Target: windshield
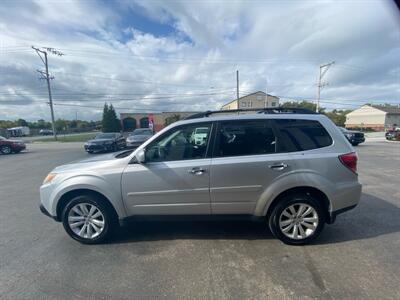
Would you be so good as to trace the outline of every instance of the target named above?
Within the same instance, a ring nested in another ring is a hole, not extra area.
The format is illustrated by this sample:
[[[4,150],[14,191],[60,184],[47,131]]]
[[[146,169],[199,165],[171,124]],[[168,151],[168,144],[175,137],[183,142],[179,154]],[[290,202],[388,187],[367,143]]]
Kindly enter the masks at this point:
[[[102,134],[98,134],[95,138],[96,139],[111,139],[115,138],[116,134],[114,133],[100,133]]]
[[[138,129],[134,130],[131,134],[132,136],[135,135],[151,135],[153,134],[151,130],[149,129]]]

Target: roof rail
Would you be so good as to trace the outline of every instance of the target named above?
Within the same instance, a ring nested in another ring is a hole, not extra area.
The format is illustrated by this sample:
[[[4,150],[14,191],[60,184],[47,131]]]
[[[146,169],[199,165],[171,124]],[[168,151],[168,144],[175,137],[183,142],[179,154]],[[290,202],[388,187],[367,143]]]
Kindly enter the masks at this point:
[[[242,109],[226,110],[208,111],[202,112],[191,115],[185,118],[185,120],[192,119],[208,117],[211,115],[215,114],[224,113],[230,113],[251,112],[255,112],[259,114],[317,114],[317,113],[311,110],[303,108],[278,107],[274,108]]]

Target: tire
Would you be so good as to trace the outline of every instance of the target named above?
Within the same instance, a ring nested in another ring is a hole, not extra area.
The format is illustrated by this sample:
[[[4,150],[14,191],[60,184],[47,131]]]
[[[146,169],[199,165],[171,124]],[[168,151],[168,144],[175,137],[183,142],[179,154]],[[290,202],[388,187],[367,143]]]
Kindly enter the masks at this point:
[[[302,245],[307,244],[314,240],[321,232],[325,224],[326,214],[320,203],[314,198],[306,193],[296,193],[283,197],[274,208],[268,220],[270,229],[274,236],[286,244],[291,245]],[[297,213],[301,212],[300,206],[302,206],[303,211],[303,217],[296,217]],[[291,213],[290,206],[296,214]],[[289,218],[289,215],[296,216],[293,218]],[[309,214],[304,214],[308,210]]]
[[[360,144],[358,143],[352,143],[353,146],[358,146]]]
[[[86,151],[90,154],[93,154],[94,152],[90,150]]]
[[[62,220],[64,228],[70,237],[84,244],[96,244],[104,242],[111,236],[113,231],[116,227],[116,220],[115,216],[111,210],[102,200],[92,195],[82,195],[73,198],[65,207],[62,213]],[[96,218],[88,219],[87,217],[93,207],[92,215]],[[76,220],[71,220],[73,218]]]
[[[0,147],[0,152],[3,154],[11,154],[12,152],[12,151],[11,147],[7,145],[4,145]]]

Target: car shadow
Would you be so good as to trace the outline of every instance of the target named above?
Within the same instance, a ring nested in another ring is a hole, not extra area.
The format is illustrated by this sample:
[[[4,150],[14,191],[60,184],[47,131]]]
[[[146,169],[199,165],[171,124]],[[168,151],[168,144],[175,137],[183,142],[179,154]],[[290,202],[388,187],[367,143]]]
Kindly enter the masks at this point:
[[[132,222],[121,228],[113,237],[109,242],[113,244],[126,243],[132,243],[146,241],[175,240],[178,239],[190,239],[199,240],[204,239],[227,240],[266,240],[274,238],[264,222],[222,220],[220,221],[213,220],[211,221],[140,221]],[[312,244],[316,245],[342,243],[343,242],[367,239],[400,231],[400,208],[387,201],[369,194],[364,193],[359,205],[355,209],[338,216],[336,222],[330,225],[326,224],[322,233]]]

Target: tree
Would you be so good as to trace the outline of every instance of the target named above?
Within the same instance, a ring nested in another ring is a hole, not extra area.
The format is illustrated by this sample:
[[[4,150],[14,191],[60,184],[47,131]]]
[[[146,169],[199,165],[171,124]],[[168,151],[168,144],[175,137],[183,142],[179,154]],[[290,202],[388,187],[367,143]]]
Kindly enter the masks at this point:
[[[27,124],[26,120],[22,119],[18,119],[17,122],[18,126],[28,126],[28,122]]]
[[[166,118],[165,121],[165,126],[167,126],[175,122],[180,120],[181,119],[181,115],[177,114],[173,114],[175,115],[172,115]]]
[[[120,121],[117,117],[115,110],[112,104],[108,105],[106,102],[103,109],[102,127],[102,131],[105,132],[116,132],[120,131],[121,128]]]
[[[295,101],[289,101],[282,104],[281,107],[288,108],[301,108],[308,109],[314,111],[316,111],[316,104],[312,102],[306,101],[297,102]],[[320,107],[320,113],[324,113],[325,109],[326,108]]]

